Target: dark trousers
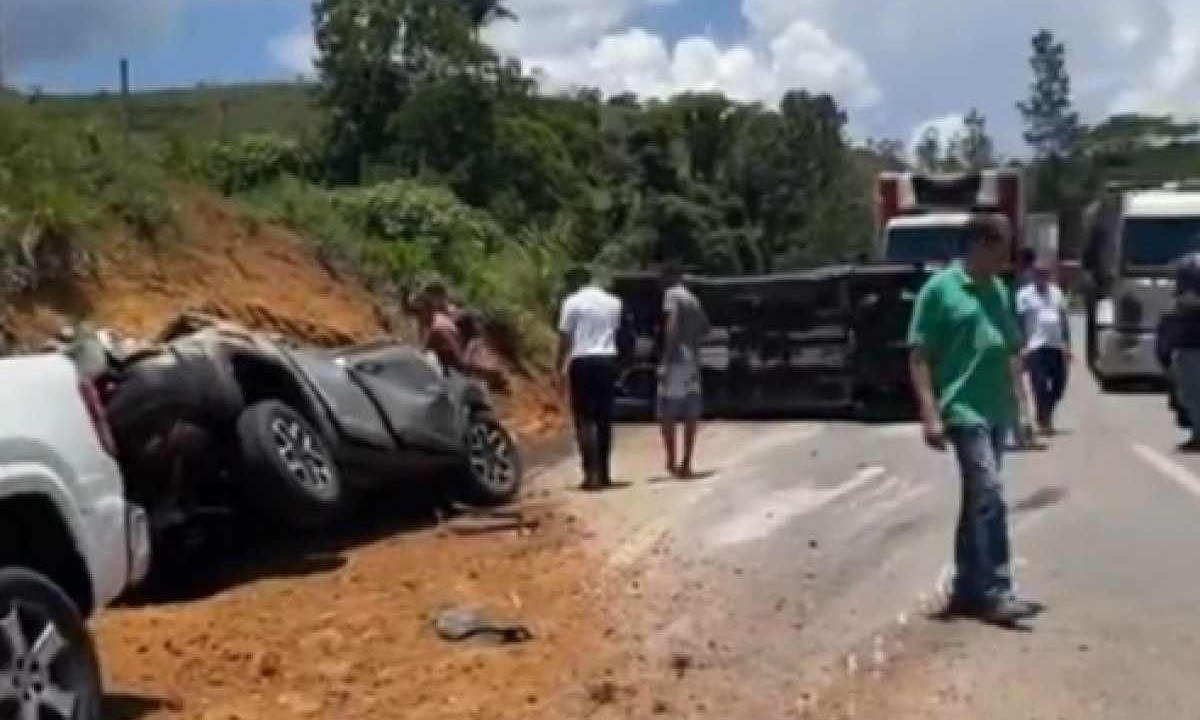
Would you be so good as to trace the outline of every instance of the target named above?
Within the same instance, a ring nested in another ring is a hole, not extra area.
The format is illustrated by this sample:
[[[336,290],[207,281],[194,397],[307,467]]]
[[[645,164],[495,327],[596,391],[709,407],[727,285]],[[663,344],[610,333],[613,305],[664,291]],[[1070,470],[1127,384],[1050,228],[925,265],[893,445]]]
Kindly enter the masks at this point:
[[[610,461],[612,441],[612,420],[617,372],[616,359],[607,357],[583,357],[572,360],[569,370],[572,412],[586,481],[607,483],[610,479]]]
[[[1064,395],[1068,377],[1067,365],[1064,352],[1060,348],[1044,347],[1031,351],[1027,361],[1039,425],[1047,426],[1051,423],[1054,411]]]

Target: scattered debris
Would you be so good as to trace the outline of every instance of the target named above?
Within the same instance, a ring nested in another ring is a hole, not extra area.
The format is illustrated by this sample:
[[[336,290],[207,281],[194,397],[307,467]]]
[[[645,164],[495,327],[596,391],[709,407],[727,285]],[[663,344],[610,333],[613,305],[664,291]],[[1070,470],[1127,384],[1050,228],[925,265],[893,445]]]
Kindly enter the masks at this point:
[[[515,623],[502,623],[491,620],[479,612],[462,608],[449,608],[438,613],[434,620],[434,626],[439,636],[446,641],[457,642],[473,638],[479,638],[502,644],[508,644],[526,642],[533,639],[533,633],[523,625]]]

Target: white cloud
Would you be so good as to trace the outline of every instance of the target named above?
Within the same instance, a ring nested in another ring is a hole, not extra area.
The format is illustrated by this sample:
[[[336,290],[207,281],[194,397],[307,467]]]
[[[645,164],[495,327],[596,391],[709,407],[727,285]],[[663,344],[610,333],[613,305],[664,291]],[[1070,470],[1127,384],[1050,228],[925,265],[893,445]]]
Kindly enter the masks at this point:
[[[303,25],[286,34],[271,39],[268,43],[268,52],[275,63],[280,67],[292,73],[309,77],[315,76],[315,62],[317,55],[317,49],[313,32],[311,27]]]
[[[1181,113],[1190,117],[1200,116],[1200,5],[1193,0],[1168,0],[1167,7],[1170,17],[1170,29],[1155,62],[1148,65],[1148,71],[1130,87],[1118,95],[1112,105],[1113,111],[1135,111],[1159,113]]]
[[[521,19],[519,23],[499,23],[488,29],[488,38],[499,50],[519,55],[554,88],[594,86],[610,94],[633,92],[643,96],[665,97],[685,91],[720,91],[738,100],[774,103],[789,89],[801,88],[834,94],[848,107],[859,108],[877,104],[883,94],[860,56],[837,43],[827,31],[801,18],[791,18],[771,32],[763,32],[723,47],[707,36],[685,37],[670,45],[662,36],[642,28],[619,28],[636,7],[634,0],[513,0],[511,6]],[[640,0],[645,3],[664,0]]]

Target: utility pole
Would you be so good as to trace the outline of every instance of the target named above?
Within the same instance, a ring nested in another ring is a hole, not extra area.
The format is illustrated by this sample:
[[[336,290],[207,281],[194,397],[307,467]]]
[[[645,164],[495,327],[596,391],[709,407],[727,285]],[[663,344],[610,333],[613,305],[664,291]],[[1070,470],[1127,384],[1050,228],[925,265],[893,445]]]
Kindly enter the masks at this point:
[[[0,1],[0,90],[6,89],[5,58],[5,52],[6,48],[5,39],[5,28],[4,3]]]
[[[130,112],[129,63],[128,59],[123,57],[119,61],[120,84],[120,90],[122,122],[126,145],[128,145],[130,134],[131,117]]]

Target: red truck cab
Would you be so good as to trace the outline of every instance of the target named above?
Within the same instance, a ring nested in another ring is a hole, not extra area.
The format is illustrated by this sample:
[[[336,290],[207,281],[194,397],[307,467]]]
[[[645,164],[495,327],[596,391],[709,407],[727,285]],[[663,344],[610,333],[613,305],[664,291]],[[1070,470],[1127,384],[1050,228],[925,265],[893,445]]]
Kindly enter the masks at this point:
[[[1008,218],[1014,234],[1013,259],[1024,245],[1025,231],[1025,215],[1022,174],[1016,169],[996,169],[955,174],[883,173],[878,177],[876,197],[876,260],[881,262],[911,264],[943,264],[961,255],[965,241],[965,228],[974,212],[997,212]]]

